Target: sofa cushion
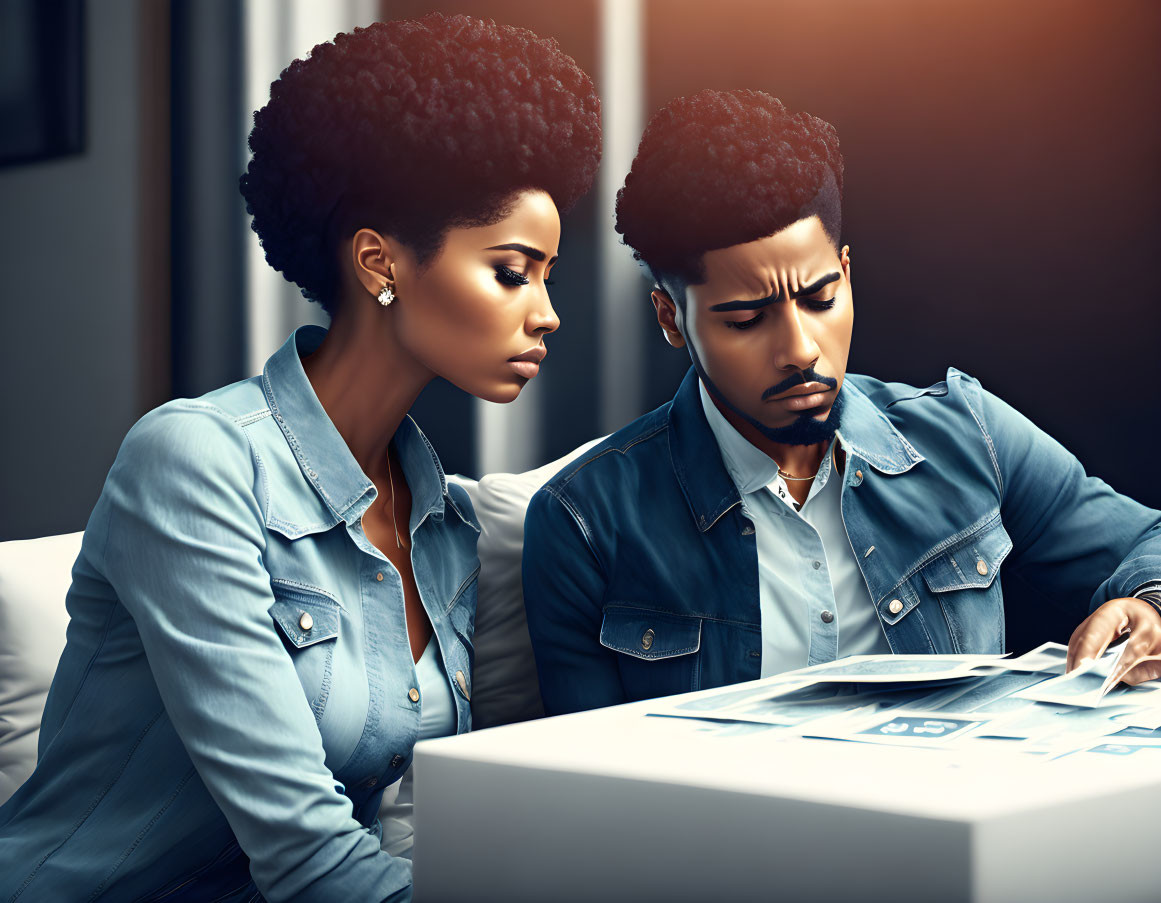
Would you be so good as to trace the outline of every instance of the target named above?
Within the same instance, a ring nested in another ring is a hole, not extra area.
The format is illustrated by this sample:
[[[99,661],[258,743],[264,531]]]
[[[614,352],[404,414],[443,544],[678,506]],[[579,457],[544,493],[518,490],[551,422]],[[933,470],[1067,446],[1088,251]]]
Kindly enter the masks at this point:
[[[499,473],[485,475],[470,492],[482,530],[479,542],[481,568],[478,587],[472,707],[474,730],[544,716],[536,668],[526,622],[521,577],[524,518],[531,496],[570,461],[602,440],[598,438],[537,469],[518,474]]]
[[[0,543],[0,803],[4,803],[34,770],[40,722],[48,690],[64,645],[68,619],[64,602],[71,580],[72,566],[80,550],[82,532]]]

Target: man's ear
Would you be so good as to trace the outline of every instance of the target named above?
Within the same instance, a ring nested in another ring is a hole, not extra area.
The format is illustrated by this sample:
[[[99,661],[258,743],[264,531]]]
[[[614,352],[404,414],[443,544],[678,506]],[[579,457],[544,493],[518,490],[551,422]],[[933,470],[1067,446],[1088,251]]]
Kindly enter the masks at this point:
[[[686,342],[676,322],[677,316],[676,304],[661,287],[657,285],[651,294],[651,298],[660,327],[666,340],[672,347],[681,348],[685,346]]]

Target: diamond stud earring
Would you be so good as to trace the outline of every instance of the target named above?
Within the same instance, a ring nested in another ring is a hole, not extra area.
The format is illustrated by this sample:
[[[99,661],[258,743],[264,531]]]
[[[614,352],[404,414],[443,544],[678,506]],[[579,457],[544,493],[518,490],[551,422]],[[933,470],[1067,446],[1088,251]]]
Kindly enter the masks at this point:
[[[386,306],[390,305],[395,300],[396,296],[394,291],[390,284],[385,283],[382,287],[377,297],[377,299],[381,305]]]

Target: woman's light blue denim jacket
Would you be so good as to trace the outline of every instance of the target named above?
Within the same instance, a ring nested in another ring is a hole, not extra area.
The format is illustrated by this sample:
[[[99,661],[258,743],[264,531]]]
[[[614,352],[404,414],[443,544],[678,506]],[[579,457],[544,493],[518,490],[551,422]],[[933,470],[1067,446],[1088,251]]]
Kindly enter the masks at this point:
[[[66,603],[72,622],[42,720],[37,770],[0,811],[0,901],[231,900],[362,901],[411,898],[411,864],[380,852],[378,810],[382,790],[409,768],[422,706],[409,697],[416,684],[398,575],[362,532],[361,517],[377,494],[316,398],[300,362],[326,335],[319,327],[303,327],[269,359],[262,375],[191,400],[172,401],[147,415],[128,433],[88,524]],[[415,578],[456,700],[458,732],[468,731],[479,528],[465,491],[447,483],[433,448],[407,417],[394,437],[412,496],[410,531]]]
[[[1102,480],[1087,476],[1074,455],[973,379],[952,367],[945,381],[923,389],[849,373],[841,390],[844,402],[840,429],[847,457],[840,488],[843,523],[888,642],[894,653],[999,653],[1053,639],[1064,641],[1092,608],[1114,597],[1130,596],[1161,579],[1161,514],[1111,490]],[[690,370],[673,400],[614,434],[562,470],[532,498],[525,521],[524,596],[546,710],[554,714],[756,679],[760,674],[762,641],[755,534],[701,407],[695,372]]]

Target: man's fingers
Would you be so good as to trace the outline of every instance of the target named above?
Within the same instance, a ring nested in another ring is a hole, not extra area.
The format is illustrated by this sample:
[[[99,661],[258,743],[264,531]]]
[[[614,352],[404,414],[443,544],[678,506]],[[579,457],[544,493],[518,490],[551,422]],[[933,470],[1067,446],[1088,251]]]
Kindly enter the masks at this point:
[[[1144,630],[1141,636],[1134,632],[1126,642],[1125,647],[1113,676],[1112,686],[1118,684],[1132,671],[1139,665],[1151,656],[1153,649],[1154,637],[1144,635]]]
[[[1161,678],[1161,655],[1155,654],[1146,656],[1122,678],[1124,682],[1130,685],[1134,685]]]
[[[1151,679],[1154,669],[1150,667],[1141,667],[1143,663],[1149,663],[1161,657],[1161,624],[1149,609],[1144,617],[1135,617],[1131,625],[1131,633],[1124,652],[1121,657],[1116,676],[1116,680],[1124,680],[1128,683],[1138,683]]]
[[[1094,659],[1103,654],[1109,644],[1119,636],[1120,627],[1127,619],[1124,612],[1116,607],[1106,606],[1097,610],[1078,626],[1070,639],[1066,661],[1066,670],[1071,671],[1085,659]]]

